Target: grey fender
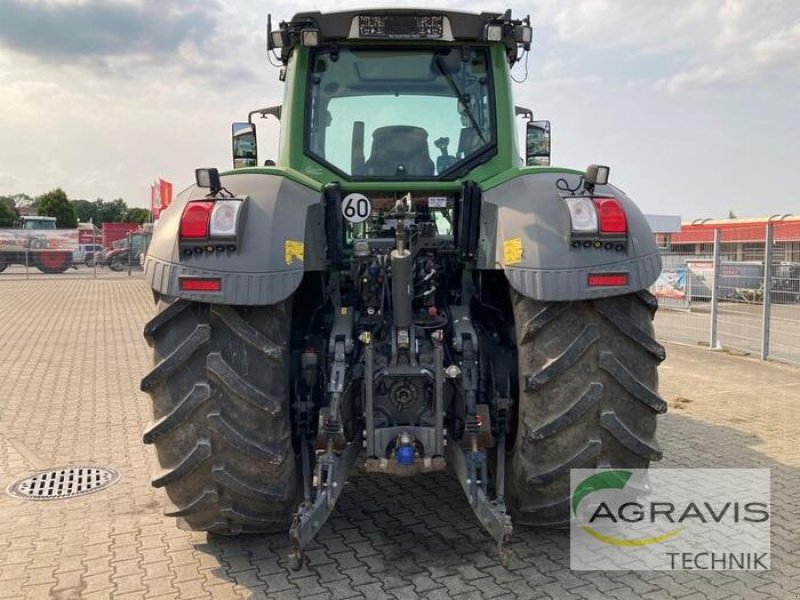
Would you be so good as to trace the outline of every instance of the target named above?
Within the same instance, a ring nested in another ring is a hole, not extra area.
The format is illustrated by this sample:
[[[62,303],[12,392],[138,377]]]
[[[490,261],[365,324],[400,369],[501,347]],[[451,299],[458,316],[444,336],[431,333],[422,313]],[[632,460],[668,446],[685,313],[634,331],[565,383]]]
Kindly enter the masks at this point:
[[[259,172],[222,175],[222,185],[234,195],[247,197],[237,250],[185,255],[179,245],[179,226],[184,207],[189,200],[204,198],[208,190],[192,186],[183,191],[164,212],[155,227],[144,265],[145,276],[156,293],[210,303],[245,305],[264,305],[277,303],[291,295],[301,282],[304,271],[324,268],[320,192],[305,187],[279,174]],[[179,279],[186,276],[220,278],[221,292],[188,292],[179,290]]]
[[[562,177],[572,189],[578,187],[579,176],[572,171],[556,172],[549,170],[519,176],[484,192],[481,213],[481,228],[478,269],[503,269],[512,287],[525,296],[542,301],[567,301],[619,295],[648,288],[657,278],[661,271],[661,260],[651,229],[638,207],[620,190],[610,185],[596,186],[595,193],[614,196],[621,202],[626,214],[628,226],[628,243],[624,250],[597,248],[572,248],[571,225],[568,209],[556,186],[556,181]],[[610,287],[589,287],[588,276],[595,273],[627,273],[629,285]]]

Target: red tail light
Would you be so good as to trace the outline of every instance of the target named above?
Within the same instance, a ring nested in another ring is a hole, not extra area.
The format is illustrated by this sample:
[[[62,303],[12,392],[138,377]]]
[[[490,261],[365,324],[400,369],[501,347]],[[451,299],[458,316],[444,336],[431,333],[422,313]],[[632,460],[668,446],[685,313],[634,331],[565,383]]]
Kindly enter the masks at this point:
[[[619,201],[614,198],[592,198],[597,210],[600,234],[623,234],[627,233],[627,221],[625,213]]]
[[[221,291],[221,280],[216,278],[181,278],[179,281],[180,290],[185,291],[214,292]]]
[[[209,233],[209,224],[214,203],[210,201],[193,201],[188,203],[184,209],[181,219],[180,230],[180,237],[186,239],[204,239],[208,237]]]
[[[600,273],[596,274],[588,274],[588,285],[594,287],[601,287],[624,286],[628,285],[628,273]]]

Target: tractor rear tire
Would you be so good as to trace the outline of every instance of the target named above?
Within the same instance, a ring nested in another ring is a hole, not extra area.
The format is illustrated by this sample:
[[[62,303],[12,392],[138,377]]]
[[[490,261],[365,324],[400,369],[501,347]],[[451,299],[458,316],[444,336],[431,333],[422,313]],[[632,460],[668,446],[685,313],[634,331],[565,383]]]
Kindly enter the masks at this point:
[[[44,250],[39,252],[34,258],[36,267],[40,272],[47,274],[59,274],[67,271],[72,264],[71,256],[68,252],[64,251]]]
[[[198,303],[179,299],[170,303],[160,302],[158,314],[145,326],[144,334],[154,350],[155,367],[142,380],[140,388],[152,397],[155,421],[144,433],[144,442],[155,445],[161,470],[152,481],[153,487],[164,487],[172,505],[164,515],[178,517],[183,528],[225,535],[288,530],[296,505],[295,499],[298,487],[297,464],[292,444],[289,398],[289,302],[263,307],[239,307]]]
[[[668,406],[657,393],[657,366],[665,357],[665,350],[654,338],[652,320],[658,304],[650,292],[642,291],[629,295],[577,302],[537,302],[512,291],[512,302],[516,325],[519,372],[519,410],[513,442],[507,462],[507,497],[515,522],[533,526],[566,527],[569,523],[570,468],[647,468],[651,460],[660,460],[662,453],[655,436],[657,414],[664,413]]]
[[[127,256],[123,258],[115,256],[109,264],[109,268],[113,271],[120,272],[128,268],[128,260]]]

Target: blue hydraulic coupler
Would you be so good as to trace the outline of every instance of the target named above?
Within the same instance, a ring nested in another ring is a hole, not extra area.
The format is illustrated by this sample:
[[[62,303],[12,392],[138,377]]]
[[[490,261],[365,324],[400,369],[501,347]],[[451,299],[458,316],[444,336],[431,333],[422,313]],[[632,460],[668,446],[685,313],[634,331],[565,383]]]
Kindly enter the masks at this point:
[[[400,436],[399,444],[396,453],[397,464],[407,466],[413,464],[415,457],[415,451],[410,438],[406,433]]]

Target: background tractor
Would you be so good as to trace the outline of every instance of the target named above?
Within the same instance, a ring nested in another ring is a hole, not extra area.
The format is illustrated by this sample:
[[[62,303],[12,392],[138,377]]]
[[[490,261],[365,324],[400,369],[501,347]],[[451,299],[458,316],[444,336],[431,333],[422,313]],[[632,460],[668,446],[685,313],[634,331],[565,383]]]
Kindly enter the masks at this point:
[[[0,272],[4,271],[8,266],[16,264],[36,267],[41,273],[62,273],[73,266],[73,252],[68,240],[62,239],[56,232],[56,221],[55,217],[39,216],[21,216],[18,221],[15,228],[0,230]]]
[[[662,455],[655,437],[656,416],[667,408],[657,393],[656,368],[665,351],[653,338],[654,299],[646,290],[660,273],[660,258],[650,230],[638,207],[620,190],[607,183],[609,168],[597,165],[581,171],[549,166],[551,128],[512,102],[510,68],[528,52],[532,35],[529,20],[498,13],[378,9],[331,13],[303,12],[269,30],[268,47],[282,64],[284,105],[256,110],[233,128],[234,170],[197,169],[196,181],[165,211],[155,229],[144,267],[158,303],[158,313],[144,328],[156,360],[140,387],[152,396],[155,420],[143,437],[156,448],[161,469],[152,484],[166,489],[170,514],[192,529],[224,534],[284,530],[291,534],[293,565],[300,566],[303,549],[326,522],[355,464],[376,476],[410,476],[451,468],[480,522],[505,552],[514,523],[557,527],[567,524],[570,468],[644,467]],[[270,116],[281,121],[280,149],[276,159],[259,162],[254,118]],[[520,157],[515,132],[519,118],[527,121],[525,160]]]

